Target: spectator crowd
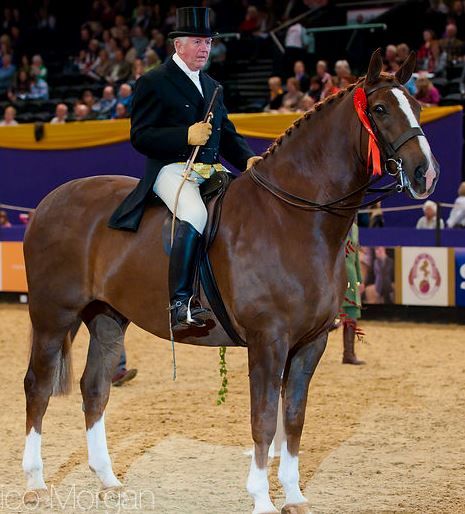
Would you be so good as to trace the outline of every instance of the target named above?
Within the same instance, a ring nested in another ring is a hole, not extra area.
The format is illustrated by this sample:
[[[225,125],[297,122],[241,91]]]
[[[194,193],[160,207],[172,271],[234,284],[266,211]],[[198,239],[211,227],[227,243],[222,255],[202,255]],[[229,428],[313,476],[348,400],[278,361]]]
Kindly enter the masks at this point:
[[[47,121],[62,123],[73,120],[97,119],[102,120],[130,117],[132,93],[136,81],[143,74],[160,66],[173,52],[173,44],[167,37],[175,24],[176,5],[150,0],[93,0],[88,13],[88,19],[80,27],[79,42],[75,53],[64,66],[68,73],[80,74],[84,81],[79,96],[59,99],[53,105],[55,113]],[[269,77],[269,96],[264,102],[264,110],[271,112],[295,112],[308,110],[317,102],[337,92],[357,80],[350,63],[344,58],[331,63],[309,57],[314,50],[314,39],[298,21],[288,27],[284,40],[286,58],[282,74]],[[407,86],[423,106],[438,105],[442,94],[430,79],[445,76],[448,67],[461,64],[464,60],[465,20],[465,1],[430,0],[431,6],[424,20],[423,41],[417,50],[418,74]],[[0,20],[0,100],[8,101],[12,104],[4,110],[4,124],[13,124],[16,102],[50,100],[49,72],[40,53],[28,53],[22,44],[22,12],[17,8],[5,7]],[[256,59],[269,37],[269,31],[283,21],[306,9],[327,5],[329,0],[296,0],[285,2],[270,0],[239,0],[227,3],[221,0],[204,0],[203,4],[212,8],[213,22],[224,23],[224,18],[230,15],[229,29],[237,32],[250,43],[250,59]],[[395,73],[409,54],[411,48],[405,43],[387,45],[384,50],[384,72]],[[215,40],[207,68],[222,79],[228,47],[220,40]],[[49,9],[50,2],[45,0],[35,14],[37,31],[55,31],[59,20]]]

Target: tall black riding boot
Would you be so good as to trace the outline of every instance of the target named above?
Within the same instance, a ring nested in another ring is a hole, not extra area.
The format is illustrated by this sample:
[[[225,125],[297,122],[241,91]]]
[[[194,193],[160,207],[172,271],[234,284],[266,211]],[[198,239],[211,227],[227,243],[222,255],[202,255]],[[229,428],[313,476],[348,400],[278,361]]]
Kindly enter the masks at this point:
[[[343,323],[343,340],[344,350],[342,363],[345,364],[361,365],[365,364],[365,361],[362,361],[357,358],[354,348],[355,344],[356,326],[356,323]]]
[[[207,316],[208,310],[194,305],[191,306],[189,316],[189,303],[193,294],[193,283],[195,275],[201,243],[202,235],[189,223],[185,221],[180,221],[177,228],[171,251],[169,267],[169,282],[171,317],[171,323],[173,331],[183,328],[189,325],[200,326],[204,326],[204,322]]]

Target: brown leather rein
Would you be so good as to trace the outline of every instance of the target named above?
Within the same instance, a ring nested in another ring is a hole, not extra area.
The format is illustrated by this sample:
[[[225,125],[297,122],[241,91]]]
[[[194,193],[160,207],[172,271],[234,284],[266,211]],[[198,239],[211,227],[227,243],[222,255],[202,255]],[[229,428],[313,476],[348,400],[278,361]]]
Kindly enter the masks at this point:
[[[394,159],[397,152],[406,142],[415,137],[425,135],[420,127],[413,127],[404,132],[392,143],[386,141],[376,124],[371,113],[367,107],[367,115],[372,129],[375,134],[380,145],[383,156],[385,172],[392,176],[396,176],[397,180],[384,187],[378,188],[370,187],[386,175],[378,176],[350,193],[333,201],[325,203],[318,203],[285,191],[257,172],[254,166],[249,170],[249,175],[254,182],[280,200],[289,205],[300,209],[312,211],[325,211],[336,215],[345,216],[339,211],[356,210],[373,205],[391,195],[402,192],[406,189],[406,180],[403,172],[401,159]],[[370,193],[381,193],[378,198],[356,205],[338,205],[363,191]],[[367,96],[380,89],[388,87],[393,88],[396,84],[382,84],[366,91]],[[392,161],[395,165],[395,172],[390,172],[386,166]]]

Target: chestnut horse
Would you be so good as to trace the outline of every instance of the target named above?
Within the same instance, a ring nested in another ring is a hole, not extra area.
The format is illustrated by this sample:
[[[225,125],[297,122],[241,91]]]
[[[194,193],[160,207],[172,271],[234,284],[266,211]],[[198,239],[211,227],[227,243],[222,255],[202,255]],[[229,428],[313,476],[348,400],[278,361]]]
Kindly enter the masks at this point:
[[[310,512],[299,486],[298,455],[310,381],[326,345],[328,331],[339,310],[346,287],[344,241],[367,186],[368,135],[354,108],[354,93],[362,87],[368,99],[367,114],[376,133],[384,165],[390,157],[397,166],[397,176],[412,198],[426,198],[433,190],[440,170],[418,123],[420,107],[402,85],[411,77],[415,60],[412,55],[394,77],[381,73],[382,63],[379,51],[373,54],[365,79],[316,105],[273,144],[256,167],[233,181],[225,195],[221,223],[209,255],[223,300],[235,330],[247,342],[251,405],[251,424],[254,449],[247,487],[254,501],[254,514],[277,512],[270,499],[267,472],[268,451],[276,430],[279,399],[282,395],[284,434],[278,475],[287,497],[282,512]],[[111,213],[137,182],[131,177],[103,176],[70,181],[49,194],[39,205],[25,237],[24,247],[29,291],[29,307],[32,324],[32,349],[24,386],[27,401],[26,442],[23,461],[29,495],[46,493],[41,455],[42,420],[51,395],[67,393],[70,385],[70,328],[81,318],[91,332],[87,363],[81,381],[90,468],[97,474],[104,490],[122,486],[114,474],[106,444],[104,412],[109,396],[112,376],[120,354],[126,327],[131,322],[162,338],[169,338],[168,312],[168,259],[163,249],[161,226],[167,215],[166,207],[148,207],[137,234],[106,228]],[[186,330],[178,342],[209,346],[234,345],[217,321],[206,331]]]

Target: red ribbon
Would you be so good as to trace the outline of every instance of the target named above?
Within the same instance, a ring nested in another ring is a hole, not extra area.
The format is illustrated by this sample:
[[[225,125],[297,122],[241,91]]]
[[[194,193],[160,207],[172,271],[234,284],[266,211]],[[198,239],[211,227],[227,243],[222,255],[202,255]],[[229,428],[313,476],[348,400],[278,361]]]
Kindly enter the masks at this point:
[[[367,108],[367,97],[363,88],[357,88],[354,94],[354,105],[359,118],[361,122],[369,134],[367,162],[367,171],[370,172],[370,163],[372,166],[372,171],[373,175],[382,175],[381,164],[380,151],[378,146],[376,137],[373,131],[366,112]]]

